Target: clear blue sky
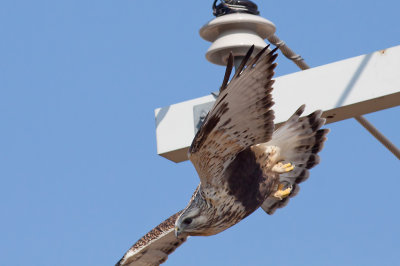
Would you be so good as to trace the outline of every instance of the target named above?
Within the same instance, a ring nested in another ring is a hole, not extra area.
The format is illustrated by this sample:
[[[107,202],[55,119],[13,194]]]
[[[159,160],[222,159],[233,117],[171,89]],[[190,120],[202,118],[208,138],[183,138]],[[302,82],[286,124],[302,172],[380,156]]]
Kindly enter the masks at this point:
[[[185,206],[198,182],[194,168],[188,162],[176,164],[156,155],[154,109],[204,95],[216,90],[222,81],[224,68],[207,63],[204,56],[209,44],[198,36],[199,28],[212,18],[211,6],[213,1],[118,1],[90,0],[48,1],[15,0],[1,2],[0,13],[0,265],[66,266],[75,265],[113,265],[136,240],[164,219]],[[333,265],[399,265],[400,219],[398,191],[400,184],[399,161],[354,120],[350,120],[329,125],[331,132],[319,166],[312,170],[310,179],[302,185],[302,192],[286,207],[271,217],[259,210],[233,228],[213,237],[193,237],[173,254],[165,265]],[[317,66],[400,44],[399,0],[348,0],[310,1],[257,1],[262,15],[277,24],[277,34],[306,59],[310,66]],[[400,147],[400,107],[365,116]],[[295,65],[280,55],[277,76],[299,71]]]

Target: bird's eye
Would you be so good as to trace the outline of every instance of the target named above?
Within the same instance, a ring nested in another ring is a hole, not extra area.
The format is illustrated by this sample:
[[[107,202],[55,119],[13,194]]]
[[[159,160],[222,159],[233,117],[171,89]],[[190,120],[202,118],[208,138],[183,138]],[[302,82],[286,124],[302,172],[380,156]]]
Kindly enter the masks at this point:
[[[187,218],[183,220],[182,223],[186,225],[187,225],[191,224],[192,220],[192,218]]]

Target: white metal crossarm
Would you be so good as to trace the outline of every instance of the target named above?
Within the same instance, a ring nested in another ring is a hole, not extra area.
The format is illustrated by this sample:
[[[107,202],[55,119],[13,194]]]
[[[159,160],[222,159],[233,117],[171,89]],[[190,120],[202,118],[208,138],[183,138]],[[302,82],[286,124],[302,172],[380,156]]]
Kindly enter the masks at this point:
[[[394,107],[400,105],[400,76],[398,72],[400,68],[400,45],[387,49],[359,56],[279,77],[275,79],[273,95],[276,103],[274,107],[277,124],[284,122],[290,116],[293,110],[287,106],[295,107],[305,103],[307,107],[306,113],[316,109],[322,109],[327,120],[327,124]],[[207,108],[210,108],[215,100],[215,96],[210,95],[157,109],[155,110],[156,122],[157,150],[160,155],[175,162],[187,161],[187,150],[195,134],[195,127],[198,123],[195,113],[198,108],[200,112]],[[298,93],[298,88],[302,88],[301,93]]]
[[[283,55],[295,63],[300,69],[305,70],[310,68],[301,56],[297,54],[287,46],[285,42],[281,40],[274,34],[270,35],[267,40],[272,44],[278,47],[281,51]],[[400,160],[400,150],[387,138],[378,130],[365,118],[362,116],[355,116],[354,118],[365,128],[379,141],[390,151]]]

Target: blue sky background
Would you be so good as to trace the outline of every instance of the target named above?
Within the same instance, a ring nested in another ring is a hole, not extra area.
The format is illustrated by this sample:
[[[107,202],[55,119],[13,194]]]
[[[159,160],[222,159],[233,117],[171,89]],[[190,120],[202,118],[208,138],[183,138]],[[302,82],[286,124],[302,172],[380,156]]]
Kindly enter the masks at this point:
[[[44,1],[13,0],[1,2],[0,14],[0,265],[64,266],[77,265],[113,265],[136,240],[160,222],[185,206],[199,180],[192,165],[187,162],[176,164],[156,155],[154,109],[208,94],[218,89],[225,69],[205,61],[205,53],[210,45],[198,36],[199,28],[212,18],[211,1],[114,1],[94,0]],[[302,191],[287,207],[270,216],[259,210],[236,226],[216,236],[192,238],[172,255],[166,265],[399,265],[400,219],[398,192],[400,185],[399,161],[354,120],[350,120],[328,125],[331,131],[319,166],[312,170],[310,179],[302,185]],[[346,0],[310,1],[256,1],[263,16],[277,24],[277,34],[306,59],[309,66],[318,66],[400,44],[399,0]],[[368,119],[400,147],[400,107],[366,115]],[[296,66],[280,55],[277,76],[299,71]]]

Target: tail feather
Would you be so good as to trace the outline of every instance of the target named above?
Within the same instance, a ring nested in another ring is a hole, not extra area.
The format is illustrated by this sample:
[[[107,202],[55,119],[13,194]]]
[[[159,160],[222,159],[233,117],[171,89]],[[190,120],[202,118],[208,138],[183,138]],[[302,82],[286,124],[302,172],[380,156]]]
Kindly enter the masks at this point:
[[[267,144],[280,147],[281,160],[292,163],[295,167],[292,171],[280,175],[280,182],[286,182],[292,185],[292,192],[287,198],[280,200],[276,198],[272,197],[267,198],[261,207],[270,215],[278,208],[284,207],[288,203],[289,198],[293,197],[298,193],[300,188],[298,184],[308,179],[309,175],[309,170],[320,162],[320,158],[317,153],[321,151],[324,145],[329,129],[320,129],[325,123],[325,119],[321,117],[322,111],[318,110],[304,117],[300,118],[306,106],[302,105],[288,120],[288,121],[274,132],[272,138]]]

